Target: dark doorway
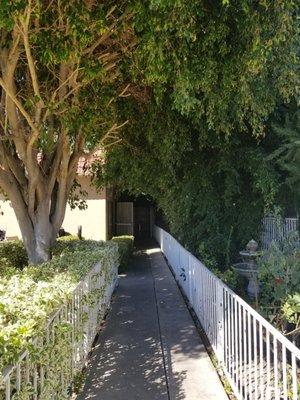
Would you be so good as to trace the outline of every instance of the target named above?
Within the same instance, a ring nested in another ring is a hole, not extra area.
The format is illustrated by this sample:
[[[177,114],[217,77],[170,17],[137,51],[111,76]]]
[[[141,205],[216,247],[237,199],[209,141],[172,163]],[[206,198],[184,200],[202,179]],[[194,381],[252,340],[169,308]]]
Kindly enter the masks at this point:
[[[151,237],[151,230],[150,211],[150,207],[148,206],[141,205],[135,204],[134,209],[134,235],[137,240],[142,240],[147,239]]]
[[[136,244],[139,246],[148,243],[152,236],[152,231],[154,222],[155,210],[155,203],[151,199],[144,195],[136,196],[131,195],[125,192],[124,192],[117,197],[117,202],[115,232],[116,235],[127,234],[134,235]],[[120,209],[126,208],[130,203],[132,212],[130,221],[125,220],[122,219],[122,215],[118,211],[118,205]],[[129,221],[131,224],[131,229],[133,230],[128,231],[129,225]],[[127,230],[120,232],[120,227],[121,227]]]

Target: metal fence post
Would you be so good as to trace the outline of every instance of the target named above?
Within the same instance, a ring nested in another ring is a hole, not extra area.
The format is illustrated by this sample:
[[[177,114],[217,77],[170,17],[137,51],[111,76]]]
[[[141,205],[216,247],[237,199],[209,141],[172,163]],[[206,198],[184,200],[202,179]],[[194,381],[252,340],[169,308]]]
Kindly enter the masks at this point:
[[[224,300],[223,289],[219,282],[217,282],[216,289],[216,304],[217,326],[217,342],[216,347],[218,355],[219,360],[223,365],[224,359]]]

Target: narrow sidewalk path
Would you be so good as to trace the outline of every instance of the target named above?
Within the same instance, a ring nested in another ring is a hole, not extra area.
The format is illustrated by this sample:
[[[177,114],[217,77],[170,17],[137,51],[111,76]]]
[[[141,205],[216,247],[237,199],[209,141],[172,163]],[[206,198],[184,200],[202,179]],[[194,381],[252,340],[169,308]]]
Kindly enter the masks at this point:
[[[136,255],[126,276],[120,276],[120,283],[105,325],[91,358],[84,387],[82,393],[78,396],[78,400],[96,399],[103,400],[228,400],[227,396],[202,342],[176,283],[159,249],[150,248]]]

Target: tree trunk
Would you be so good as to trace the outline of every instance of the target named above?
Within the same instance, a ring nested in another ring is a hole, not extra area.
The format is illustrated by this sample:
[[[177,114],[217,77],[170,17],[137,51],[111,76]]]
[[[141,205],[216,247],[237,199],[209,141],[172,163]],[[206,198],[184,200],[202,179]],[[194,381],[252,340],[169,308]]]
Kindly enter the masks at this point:
[[[67,200],[65,198],[63,206],[56,201],[55,206],[56,209],[60,204],[60,218],[54,222],[51,219],[51,208],[49,199],[45,198],[39,205],[33,216],[29,216],[28,208],[24,203],[12,201],[12,205],[16,214],[21,232],[24,245],[28,255],[29,263],[36,265],[48,261],[51,257],[51,247],[55,242],[59,230],[63,221],[65,213],[65,209]]]
[[[29,245],[25,246],[28,256],[29,264],[34,264],[32,265],[40,264],[49,260],[50,258],[50,247],[48,239],[44,237],[37,235],[36,236],[32,238]]]
[[[0,184],[2,188],[7,194],[11,202],[17,218],[28,257],[31,264],[39,264],[49,260],[51,256],[51,247],[55,241],[64,219],[68,197],[76,174],[78,158],[78,153],[70,160],[70,154],[67,147],[66,154],[62,159],[61,153],[57,165],[57,171],[50,170],[54,173],[46,177],[41,174],[39,167],[35,167],[34,172],[38,171],[39,174],[28,174],[28,178],[25,178],[24,185],[21,185],[10,170],[6,171],[0,168]]]
[[[25,247],[27,251],[30,264],[39,264],[48,261],[51,257],[52,232],[52,228],[50,222],[48,230],[44,228],[39,220],[33,230],[33,237]]]
[[[23,242],[28,255],[29,263],[34,265],[42,263],[48,261],[51,257],[51,246],[53,243],[53,239],[56,239],[57,232],[54,233],[52,225],[49,220],[49,213],[45,210],[36,214],[34,223],[31,220],[29,226],[27,219],[18,220],[22,235]]]

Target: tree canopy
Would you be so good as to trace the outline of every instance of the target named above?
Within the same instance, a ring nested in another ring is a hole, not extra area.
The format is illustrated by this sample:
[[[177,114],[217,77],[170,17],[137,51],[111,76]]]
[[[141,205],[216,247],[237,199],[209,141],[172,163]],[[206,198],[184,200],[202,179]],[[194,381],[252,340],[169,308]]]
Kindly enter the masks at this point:
[[[282,104],[296,104],[299,93],[299,56],[297,45],[299,30],[297,19],[299,12],[299,5],[292,1],[181,1],[155,0],[136,3],[135,27],[139,43],[133,76],[148,85],[150,99],[147,104],[139,104],[135,101],[119,102],[119,112],[124,115],[136,115],[125,128],[123,144],[108,152],[107,164],[98,167],[98,183],[109,182],[116,184],[121,190],[152,195],[166,216],[171,232],[199,256],[215,257],[221,266],[227,264],[233,255],[253,237],[258,238],[262,214],[271,210],[279,195],[286,173],[276,165],[275,157],[269,157],[283,143],[274,126],[283,123]]]
[[[172,107],[195,122],[205,122],[206,129],[229,134],[236,130],[250,132],[257,135],[263,132],[266,118],[281,101],[289,101],[295,94],[299,94],[299,57],[298,42],[299,38],[298,25],[299,5],[293,0],[261,0],[256,1],[242,0],[216,0],[212,1],[200,0],[186,1],[154,0],[138,2],[136,6],[137,13],[135,28],[140,38],[138,52],[143,78],[153,89],[158,98],[167,91],[172,100]]]

